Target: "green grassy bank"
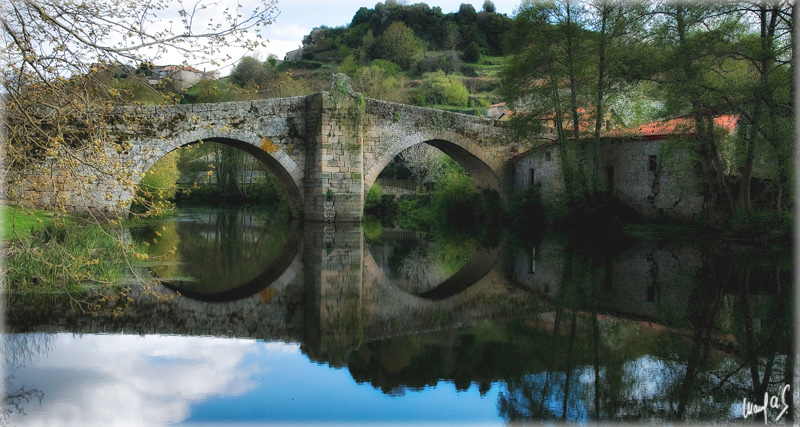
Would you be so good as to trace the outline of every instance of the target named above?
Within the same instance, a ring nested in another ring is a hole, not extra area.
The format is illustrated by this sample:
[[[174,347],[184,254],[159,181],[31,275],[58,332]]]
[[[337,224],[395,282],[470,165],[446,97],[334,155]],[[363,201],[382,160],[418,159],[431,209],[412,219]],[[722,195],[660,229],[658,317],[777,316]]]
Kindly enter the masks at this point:
[[[124,277],[129,276],[131,260],[144,257],[125,241],[123,230],[119,225],[101,224],[78,217],[63,217],[55,215],[51,212],[34,210],[13,206],[3,206],[0,211],[3,243],[3,267],[2,290],[12,295],[16,293],[67,293],[75,295],[120,284]]]

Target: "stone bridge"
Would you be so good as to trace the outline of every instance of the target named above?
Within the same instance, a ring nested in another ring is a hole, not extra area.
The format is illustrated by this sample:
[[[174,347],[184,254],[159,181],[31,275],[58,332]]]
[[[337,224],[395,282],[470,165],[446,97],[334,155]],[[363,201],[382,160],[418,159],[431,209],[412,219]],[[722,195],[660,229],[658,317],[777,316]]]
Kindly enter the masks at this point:
[[[425,143],[442,150],[465,168],[480,186],[498,191],[503,198],[514,182],[509,160],[524,149],[501,123],[490,119],[364,98],[352,90],[346,77],[337,75],[330,91],[301,97],[207,104],[159,106],[129,106],[118,108],[109,133],[120,142],[121,150],[105,149],[106,165],[80,165],[72,172],[54,171],[55,179],[18,181],[8,187],[20,189],[32,204],[49,208],[58,202],[68,210],[77,211],[122,212],[129,208],[135,186],[146,172],[166,154],[181,147],[204,141],[212,141],[236,147],[249,153],[265,163],[279,178],[287,192],[296,216],[305,220],[327,222],[351,222],[360,220],[366,193],[384,167],[399,153],[416,144]]]

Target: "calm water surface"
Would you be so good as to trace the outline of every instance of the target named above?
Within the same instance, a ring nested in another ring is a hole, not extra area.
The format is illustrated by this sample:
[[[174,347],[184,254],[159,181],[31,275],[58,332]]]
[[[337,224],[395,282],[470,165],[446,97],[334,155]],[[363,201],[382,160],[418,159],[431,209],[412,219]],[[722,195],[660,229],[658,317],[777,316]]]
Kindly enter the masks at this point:
[[[9,307],[8,333],[4,335],[5,389],[3,420],[8,425],[153,425],[308,423],[447,423],[493,425],[530,421],[734,422],[743,421],[744,400],[762,402],[764,393],[797,402],[796,390],[783,391],[784,384],[797,383],[791,349],[793,320],[792,257],[788,249],[657,238],[633,238],[593,244],[550,233],[523,241],[504,235],[489,243],[455,233],[419,233],[368,222],[362,225],[295,224],[277,214],[249,207],[241,210],[186,210],[174,218],[155,220],[130,232],[134,241],[147,242],[152,264],[138,268],[165,282],[150,289],[135,285],[123,298],[92,314],[69,311],[54,300]],[[792,423],[793,408],[776,420],[779,410],[768,412],[769,422]],[[115,315],[114,304],[124,308]]]

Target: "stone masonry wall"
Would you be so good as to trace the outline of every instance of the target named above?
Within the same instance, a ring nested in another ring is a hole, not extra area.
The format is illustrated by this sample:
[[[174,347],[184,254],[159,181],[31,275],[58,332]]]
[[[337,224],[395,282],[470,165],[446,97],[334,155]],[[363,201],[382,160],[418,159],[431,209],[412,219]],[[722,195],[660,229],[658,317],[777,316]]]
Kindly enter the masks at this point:
[[[557,150],[555,146],[547,146],[535,151],[518,161],[514,173],[514,186],[519,189],[528,188],[532,183],[540,189],[542,195],[549,198],[556,197],[559,192],[563,189],[563,181],[562,181]]]
[[[652,218],[664,215],[673,217],[694,218],[703,212],[703,198],[697,189],[693,177],[697,175],[686,164],[686,153],[676,148],[670,140],[636,140],[605,143],[601,152],[601,162],[607,167],[612,166],[614,174],[614,192],[622,200],[646,217]],[[655,168],[651,168],[651,159],[655,161]]]
[[[631,140],[604,142],[600,150],[601,173],[608,189],[637,212],[647,218],[666,216],[682,218],[695,218],[703,213],[703,198],[694,182],[694,173],[685,159],[687,154],[669,140]],[[515,168],[514,181],[515,189],[527,189],[532,183],[541,189],[543,196],[547,198],[558,197],[558,193],[563,189],[563,184],[557,150],[554,146],[543,146],[518,161]],[[534,178],[531,182],[531,170],[534,174]]]

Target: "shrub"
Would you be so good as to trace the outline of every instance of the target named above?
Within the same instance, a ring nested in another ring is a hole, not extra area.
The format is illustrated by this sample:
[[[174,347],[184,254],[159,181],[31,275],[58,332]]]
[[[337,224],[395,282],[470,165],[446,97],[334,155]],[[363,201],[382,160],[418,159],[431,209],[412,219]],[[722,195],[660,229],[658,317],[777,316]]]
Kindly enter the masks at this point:
[[[473,42],[468,45],[464,52],[464,60],[470,63],[474,63],[479,61],[481,57],[481,51],[480,47],[477,42]]]
[[[476,212],[475,200],[478,192],[471,177],[462,175],[451,176],[442,183],[434,195],[433,200],[433,206],[435,211],[439,214],[439,218],[445,219],[447,224],[451,224],[460,227],[465,227],[473,224]]]
[[[456,78],[447,75],[442,71],[438,71],[433,73],[426,73],[423,77],[424,79],[418,90],[416,97],[419,105],[425,105],[420,102],[426,102],[430,104],[440,104],[466,107],[469,100],[469,93],[465,86]]]
[[[381,186],[375,182],[370,188],[365,199],[364,206],[364,210],[367,211],[375,209],[380,203],[382,195],[383,195]]]
[[[752,238],[760,240],[790,240],[793,234],[793,228],[794,220],[792,212],[788,211],[776,211],[767,209],[748,211],[742,208],[737,208],[734,212],[731,222],[731,233],[739,237],[743,237]]]
[[[435,221],[436,215],[431,206],[431,195],[406,195],[401,197],[397,204],[398,223],[401,227],[414,230],[429,231],[432,225]]]

